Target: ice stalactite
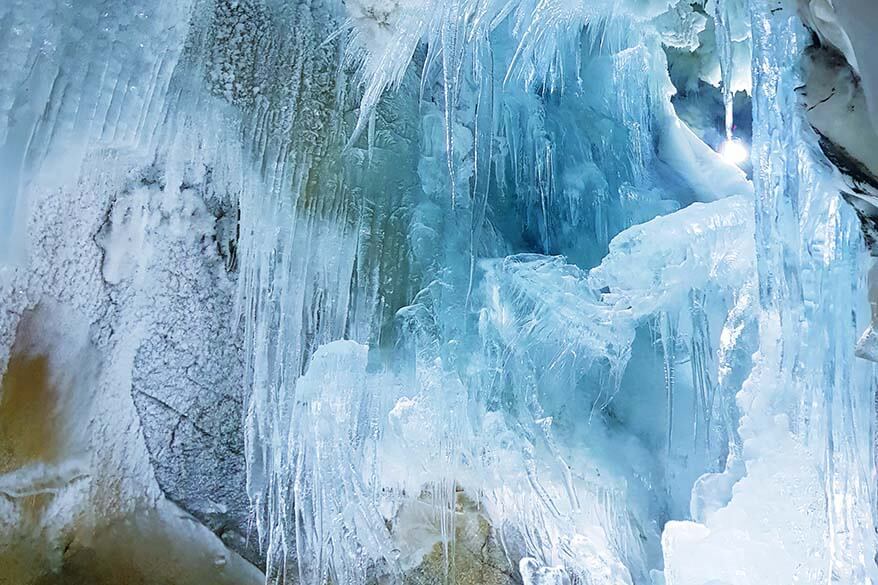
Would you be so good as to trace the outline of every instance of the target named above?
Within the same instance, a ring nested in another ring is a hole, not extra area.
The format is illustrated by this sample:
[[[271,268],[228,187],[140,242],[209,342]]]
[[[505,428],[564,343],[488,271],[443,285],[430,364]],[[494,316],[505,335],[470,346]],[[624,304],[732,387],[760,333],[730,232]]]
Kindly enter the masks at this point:
[[[853,358],[853,345],[858,319],[864,318],[863,284],[857,276],[864,253],[851,212],[837,199],[831,173],[805,123],[793,89],[798,86],[796,64],[806,34],[793,13],[771,1],[754,0],[750,4],[753,31],[754,175],[756,198],[756,247],[759,289],[759,343],[752,370],[736,399],[742,415],[738,431],[742,441],[741,462],[731,461],[728,468],[740,477],[718,506],[706,513],[699,524],[673,523],[664,529],[665,581],[676,585],[701,583],[710,578],[733,583],[784,582],[819,582],[829,579],[847,583],[875,582],[874,553],[874,523],[872,446],[866,437],[872,433],[873,368]],[[767,515],[774,520],[757,529],[748,519]],[[741,558],[747,558],[747,578],[740,577]]]
[[[244,137],[258,173],[258,182],[242,193],[239,260],[242,272],[239,307],[247,341],[247,410],[248,490],[254,504],[259,538],[264,542],[268,578],[280,582],[301,578],[305,582],[359,582],[365,579],[365,557],[346,561],[369,534],[387,533],[382,522],[358,522],[348,527],[328,517],[339,510],[340,500],[322,491],[324,483],[338,482],[338,490],[355,503],[375,501],[374,491],[356,489],[358,475],[341,475],[359,464],[352,452],[351,463],[333,460],[320,446],[330,439],[309,431],[337,408],[321,408],[317,390],[307,399],[309,380],[332,380],[328,373],[318,375],[318,347],[346,338],[378,349],[392,342],[390,316],[413,296],[420,276],[412,273],[405,235],[413,191],[417,190],[416,87],[410,81],[370,112],[374,126],[362,139],[348,143],[357,123],[339,38],[332,39],[332,8],[318,4],[277,7],[263,15],[274,34],[247,39],[240,45],[258,57],[254,70],[238,71],[239,59],[226,56],[219,62],[234,75],[253,75],[260,94],[245,103]],[[353,413],[347,435],[338,435],[338,450],[368,427]],[[234,33],[254,15],[234,13],[218,15]],[[358,399],[358,393],[339,390],[338,399]],[[366,378],[354,380],[365,397]],[[328,361],[338,369],[353,362]],[[281,30],[299,30],[297,35],[281,34]]]
[[[817,458],[826,506],[827,535],[825,572],[843,581],[868,583],[876,580],[875,566],[861,562],[875,557],[874,540],[865,535],[874,533],[874,463],[868,438],[872,427],[871,405],[874,386],[872,367],[854,358],[851,341],[856,335],[857,321],[864,318],[864,293],[860,267],[864,260],[863,245],[856,232],[854,215],[835,197],[830,169],[816,148],[793,92],[798,85],[795,59],[807,35],[794,16],[768,2],[755,1],[751,3],[754,37],[754,75],[757,212],[757,241],[762,319],[767,321],[762,337],[766,355],[776,350],[781,356],[775,382],[793,395],[775,413],[790,420],[790,430]],[[753,413],[754,428],[760,425]],[[773,424],[784,426],[778,418]]]
[[[731,26],[729,21],[731,17],[729,13],[726,0],[714,0],[713,4],[714,10],[714,19],[716,43],[721,75],[721,89],[723,98],[725,139],[730,142],[733,138],[734,116],[734,92],[732,86],[732,80],[734,68]]]
[[[608,7],[478,3],[437,6],[404,3],[399,8],[354,4],[347,9],[354,36],[336,36],[358,62],[364,96],[347,153],[375,157],[384,100],[419,91],[416,136],[418,188],[401,193],[400,212],[410,223],[399,251],[422,287],[397,314],[397,328],[370,328],[375,312],[351,313],[344,307],[364,301],[363,284],[377,281],[379,298],[391,282],[370,276],[369,230],[342,215],[326,217],[325,230],[340,230],[338,239],[314,247],[314,234],[284,227],[312,221],[309,210],[289,208],[279,223],[272,207],[251,217],[243,263],[260,269],[244,288],[255,327],[251,481],[265,516],[273,578],[295,572],[319,580],[358,583],[368,575],[398,575],[413,570],[411,554],[392,550],[410,548],[407,508],[429,502],[436,522],[435,538],[451,571],[461,495],[479,501],[510,555],[561,567],[574,578],[624,583],[643,583],[658,561],[661,518],[683,515],[692,481],[705,470],[719,470],[730,440],[728,395],[719,400],[709,368],[728,309],[746,285],[755,255],[745,236],[752,231],[748,184],[684,128],[671,110],[665,63],[646,12],[609,13]],[[300,394],[301,385],[318,376],[325,387],[349,388],[347,361],[310,360],[316,347],[344,337],[372,345],[369,368],[353,392]],[[313,432],[322,425],[298,413],[287,427],[286,413],[335,412],[334,400],[372,403],[378,412],[351,426],[347,441],[366,454],[315,455],[348,443]],[[652,376],[666,366],[675,376],[655,379],[664,396],[658,425],[635,408],[638,378]],[[348,515],[320,483],[340,486],[352,515],[380,513],[386,522],[332,523],[320,518]],[[315,198],[345,208],[346,194],[315,182]],[[297,235],[279,259],[262,237]],[[663,367],[648,341],[659,322],[675,324],[661,331]],[[320,325],[300,343],[302,310]],[[331,280],[294,269],[336,266]],[[386,202],[363,190],[366,205],[387,214]],[[606,457],[617,441],[630,460],[623,464]],[[695,174],[696,169],[713,172],[712,184]],[[656,445],[636,437],[658,433]],[[369,208],[352,207],[352,219]]]
[[[540,585],[740,585],[837,582],[853,585],[875,582],[874,369],[853,357],[856,331],[868,318],[861,268],[865,257],[854,214],[836,197],[837,185],[797,102],[798,63],[808,36],[787,4],[774,0],[371,0],[139,2],[136,7],[96,0],[80,10],[15,1],[0,11],[0,131],[0,165],[13,187],[0,194],[1,365],[4,370],[21,315],[58,302],[73,306],[87,346],[103,356],[88,421],[92,507],[163,510],[172,496],[263,568],[270,584],[471,583]],[[706,143],[711,124],[726,141],[741,140],[744,108],[732,117],[741,90],[753,96],[753,181]],[[0,489],[15,499],[49,485],[32,467],[0,477]],[[202,444],[231,443],[215,465],[191,454],[187,432]],[[224,490],[227,469],[235,515],[211,493]],[[83,478],[80,467],[59,466],[71,483]],[[135,438],[113,442],[119,424]],[[166,430],[148,424],[175,413]]]

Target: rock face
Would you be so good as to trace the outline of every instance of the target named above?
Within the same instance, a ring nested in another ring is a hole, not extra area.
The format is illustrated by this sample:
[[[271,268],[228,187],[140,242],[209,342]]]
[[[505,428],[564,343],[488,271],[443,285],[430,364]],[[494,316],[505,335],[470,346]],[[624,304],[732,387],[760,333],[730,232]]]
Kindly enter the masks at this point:
[[[878,167],[878,133],[873,131],[864,91],[860,79],[841,53],[830,46],[813,46],[806,51],[805,67],[807,83],[800,91],[808,120],[818,135],[820,146],[827,158],[840,171],[843,184],[842,196],[852,205],[860,217],[867,245],[871,248],[876,244],[876,216],[878,212],[878,176],[874,173]]]
[[[448,582],[464,585],[515,585],[521,582],[513,562],[505,556],[488,520],[478,509],[475,503],[458,491],[454,522],[454,539],[449,543],[436,542],[425,554],[421,563],[405,575],[403,582],[407,585],[441,585]]]
[[[132,192],[120,194],[96,238],[103,250],[102,274],[112,284],[131,263],[124,255],[134,253],[118,243],[138,241],[137,214],[145,214],[156,232],[148,231],[150,258],[143,281],[150,283],[149,318],[138,317],[140,326],[145,326],[133,357],[131,376],[131,391],[156,479],[162,491],[239,551],[246,548],[248,505],[246,496],[243,435],[242,340],[234,315],[235,276],[229,269],[232,261],[224,240],[224,222],[236,216],[236,210],[216,198],[209,172],[185,178],[181,185],[141,185]],[[125,287],[111,284],[111,297],[126,297]]]
[[[68,550],[80,560],[103,550],[88,544],[94,539],[107,545],[112,539],[104,532],[129,517],[139,518],[143,510],[167,510],[147,522],[145,530],[170,540],[198,538],[217,555],[227,555],[220,540],[258,561],[258,556],[247,542],[247,507],[243,450],[240,339],[233,329],[233,278],[217,242],[223,209],[206,199],[204,183],[182,188],[161,183],[152,167],[111,189],[80,184],[80,189],[60,196],[52,191],[37,202],[30,259],[32,270],[24,277],[14,277],[4,290],[3,305],[16,310],[8,312],[3,335],[13,338],[2,389],[4,432],[0,435],[5,491],[13,501],[6,521],[19,530],[28,525],[21,515],[37,513],[58,556],[33,565],[50,572],[68,564]],[[45,493],[46,502],[39,511],[29,512],[19,506],[17,493]],[[197,518],[212,530],[183,536]],[[195,515],[179,526],[184,513],[165,500],[165,495]]]
[[[9,70],[0,84],[0,134],[6,138],[1,159],[22,162],[10,182],[21,185],[18,195],[2,198],[26,224],[3,234],[18,239],[4,250],[4,267],[0,272],[0,417],[4,418],[0,438],[0,567],[16,566],[12,583],[23,585],[78,564],[77,575],[69,574],[61,582],[101,582],[99,576],[82,573],[87,565],[101,566],[103,554],[148,575],[148,561],[113,540],[136,540],[138,530],[178,549],[181,541],[193,541],[192,558],[168,561],[168,572],[187,575],[227,582],[260,582],[259,571],[226,546],[260,562],[255,539],[250,539],[243,442],[242,337],[235,318],[237,191],[229,175],[237,154],[220,157],[210,145],[226,144],[234,123],[209,129],[192,121],[205,112],[223,113],[224,101],[193,90],[198,81],[184,46],[192,5],[183,1],[171,7],[145,3],[138,10],[99,1],[71,17],[63,11],[16,1],[0,6],[0,48]],[[39,558],[22,557],[19,544],[37,538]],[[128,524],[136,526],[132,535],[120,536]],[[28,116],[41,108],[52,114]]]

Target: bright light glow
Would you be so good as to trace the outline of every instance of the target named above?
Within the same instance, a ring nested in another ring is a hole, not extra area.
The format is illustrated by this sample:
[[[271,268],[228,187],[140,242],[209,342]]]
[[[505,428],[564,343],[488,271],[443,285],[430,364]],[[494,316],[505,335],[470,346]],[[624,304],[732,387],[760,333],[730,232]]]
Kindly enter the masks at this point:
[[[740,166],[749,160],[749,150],[742,140],[736,139],[731,139],[724,142],[719,149],[719,153],[724,160],[732,164]]]

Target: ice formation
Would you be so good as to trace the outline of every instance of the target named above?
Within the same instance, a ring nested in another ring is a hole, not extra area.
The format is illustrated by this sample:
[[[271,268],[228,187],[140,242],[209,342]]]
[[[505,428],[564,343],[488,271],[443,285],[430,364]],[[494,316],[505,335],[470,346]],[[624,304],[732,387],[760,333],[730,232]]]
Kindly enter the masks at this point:
[[[875,67],[862,21],[877,15],[861,1],[687,0],[89,0],[81,4],[11,0],[0,5],[0,366],[7,397],[20,373],[45,358],[57,396],[49,418],[62,447],[30,461],[0,439],[0,527],[57,573],[70,546],[119,523],[192,548],[178,563],[207,581],[355,585],[397,583],[652,585],[877,584],[875,373],[872,363],[854,358],[858,334],[870,324],[868,253],[859,227],[864,215],[839,195],[850,186],[820,148],[833,139],[869,167],[871,144],[849,125],[875,120]],[[851,69],[821,70],[801,64],[815,42],[834,46]],[[819,89],[844,83],[857,116],[820,108]],[[31,542],[27,498],[48,497]],[[0,535],[0,573],[14,565],[20,551]],[[14,401],[0,394],[0,425]]]

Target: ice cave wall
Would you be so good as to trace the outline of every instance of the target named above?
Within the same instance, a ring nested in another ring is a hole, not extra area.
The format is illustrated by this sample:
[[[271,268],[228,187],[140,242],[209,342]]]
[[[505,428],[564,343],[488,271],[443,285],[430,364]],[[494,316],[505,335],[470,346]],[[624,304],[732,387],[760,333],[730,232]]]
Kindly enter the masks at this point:
[[[856,215],[837,195],[858,190],[871,152],[861,121],[871,99],[863,30],[826,2],[508,2],[457,0],[313,2],[245,1],[34,3],[19,0],[0,6],[0,163],[7,179],[0,202],[3,394],[0,398],[2,572],[15,582],[94,582],[123,568],[146,582],[398,582],[651,584],[874,582],[874,370],[853,357],[856,335],[869,321],[864,250]],[[731,120],[736,138],[752,139],[752,180],[716,155]],[[845,87],[848,111],[818,97],[826,84]],[[34,408],[28,396],[45,396],[46,409]],[[870,208],[856,208],[867,229]]]

